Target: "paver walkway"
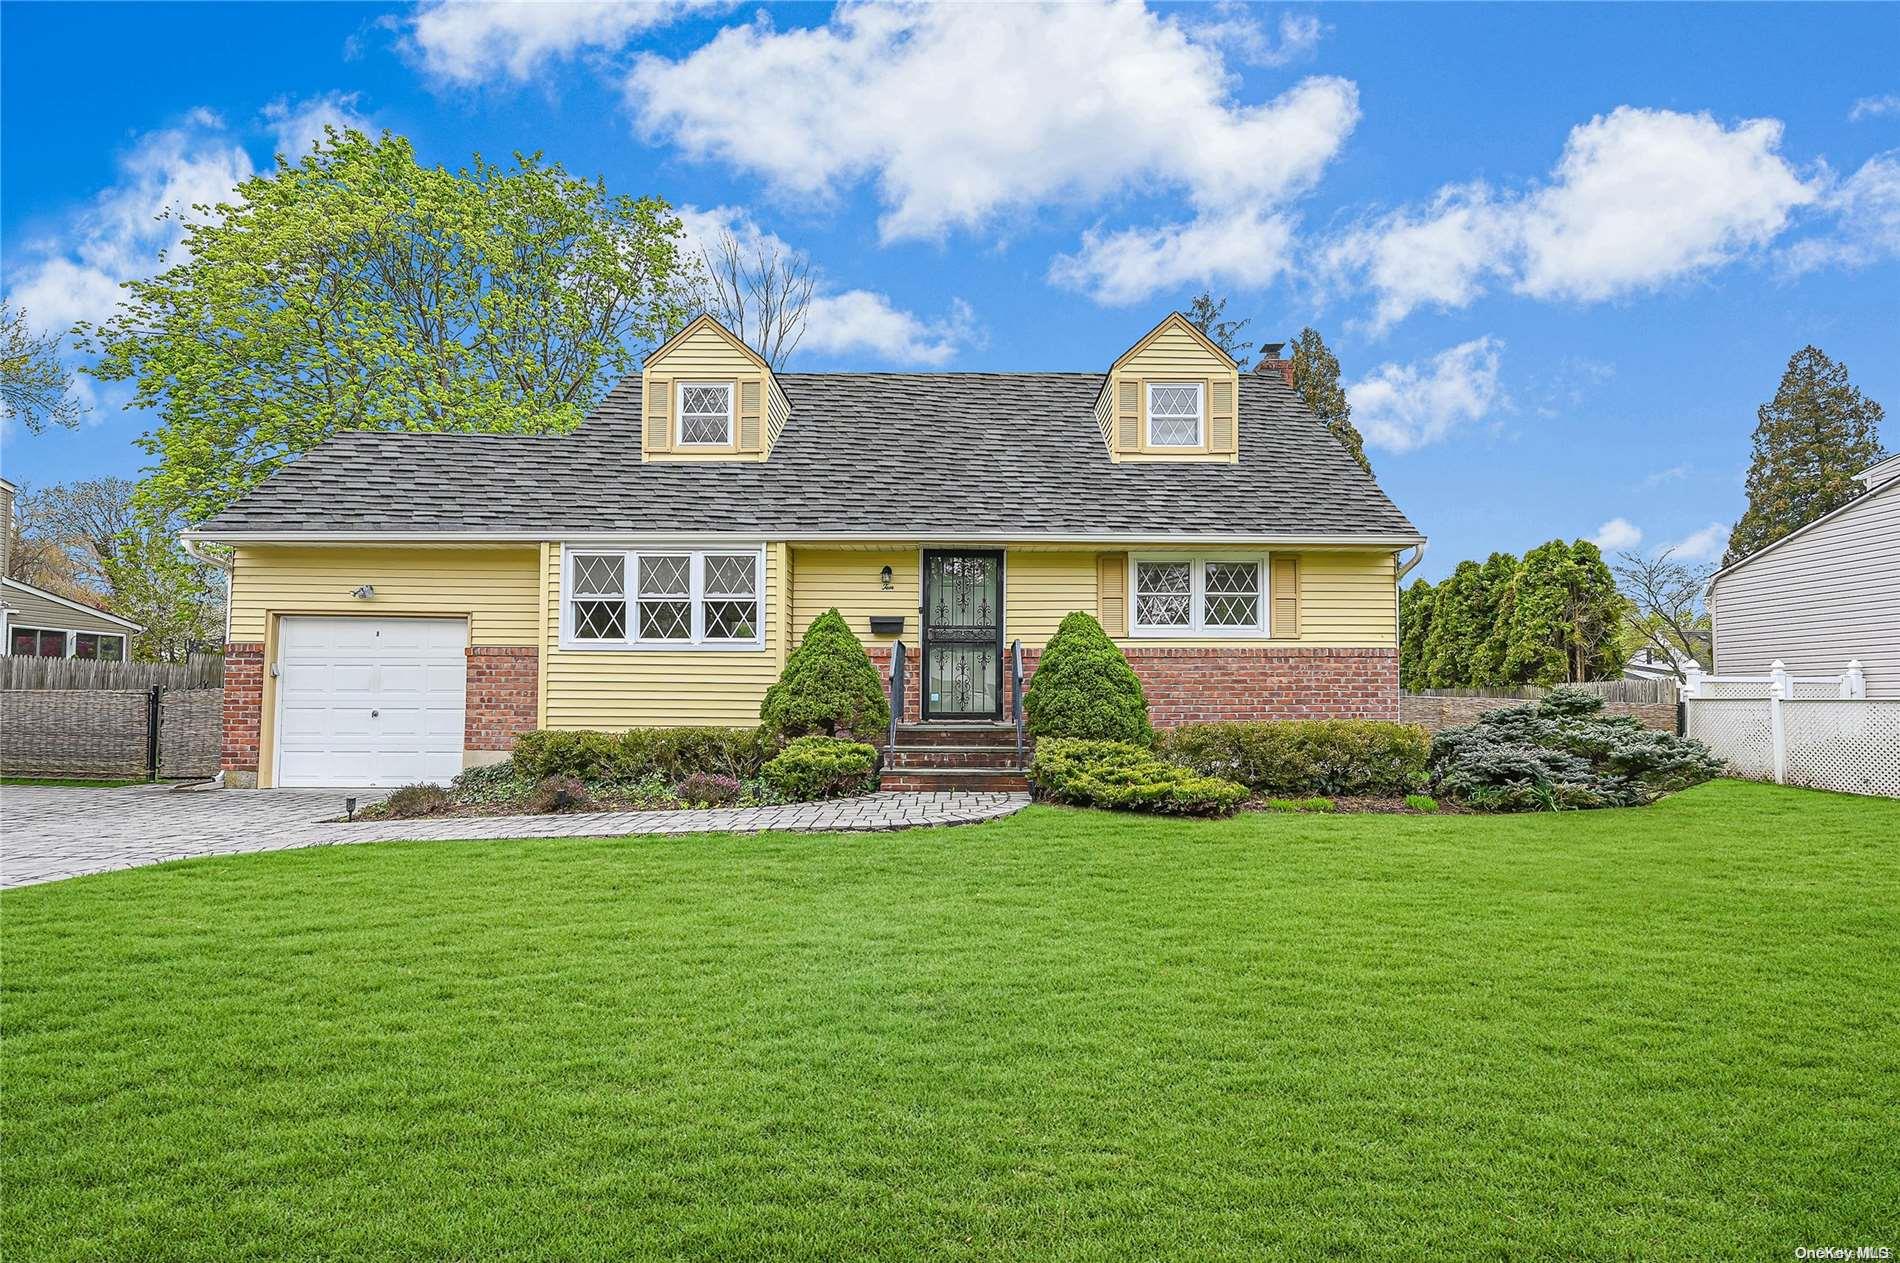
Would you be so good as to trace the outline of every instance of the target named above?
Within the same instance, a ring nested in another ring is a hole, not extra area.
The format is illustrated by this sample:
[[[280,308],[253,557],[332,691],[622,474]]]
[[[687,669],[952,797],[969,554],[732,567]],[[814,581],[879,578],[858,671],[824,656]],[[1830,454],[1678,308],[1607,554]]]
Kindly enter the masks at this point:
[[[343,823],[344,799],[353,795],[363,807],[388,793],[374,790],[296,790],[175,792],[158,785],[113,790],[0,786],[0,889],[199,856],[282,850],[307,846],[391,840],[448,840],[523,837],[598,837],[715,832],[887,830],[917,826],[974,823],[1009,815],[1028,803],[1028,795],[999,793],[884,793],[832,802],[770,807]]]

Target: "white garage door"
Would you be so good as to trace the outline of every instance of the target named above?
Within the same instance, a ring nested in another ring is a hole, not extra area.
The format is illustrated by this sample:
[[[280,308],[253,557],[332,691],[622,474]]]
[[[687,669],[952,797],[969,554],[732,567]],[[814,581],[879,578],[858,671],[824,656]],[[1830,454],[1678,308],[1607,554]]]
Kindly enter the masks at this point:
[[[424,781],[445,783],[463,769],[467,625],[462,619],[339,617],[286,617],[280,621],[278,644],[278,785],[283,786],[395,786]]]

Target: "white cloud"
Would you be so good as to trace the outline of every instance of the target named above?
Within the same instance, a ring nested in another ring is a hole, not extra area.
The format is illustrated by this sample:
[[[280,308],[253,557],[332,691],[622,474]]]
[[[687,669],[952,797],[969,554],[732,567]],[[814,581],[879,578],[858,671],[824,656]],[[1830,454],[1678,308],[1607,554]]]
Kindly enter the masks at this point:
[[[326,126],[341,130],[352,129],[373,135],[372,122],[358,110],[359,93],[332,92],[298,101],[282,97],[263,108],[261,117],[271,130],[274,153],[283,156],[294,163],[310,152],[313,145],[324,138]]]
[[[109,315],[118,301],[121,283],[157,272],[163,252],[176,248],[183,238],[183,224],[197,217],[191,207],[230,200],[235,185],[253,172],[251,158],[210,111],[194,110],[179,125],[144,134],[119,159],[117,181],[73,214],[61,239],[28,243],[10,269],[9,299],[27,310],[38,329],[62,331],[77,321],[100,321]]]
[[[1900,94],[1884,94],[1859,98],[1849,111],[1849,121],[1856,122],[1868,118],[1900,113]]]
[[[886,295],[863,289],[833,290],[821,270],[816,269],[816,283],[799,352],[809,351],[839,355],[866,354],[894,364],[937,366],[950,362],[962,349],[982,344],[984,335],[969,304],[954,298],[947,316],[931,321],[894,305]],[[741,209],[726,206],[704,209],[687,205],[678,211],[685,228],[688,248],[697,252],[730,231],[748,255],[760,245],[789,257],[804,258],[804,253],[761,227]]]
[[[549,61],[570,58],[589,50],[612,51],[623,47],[639,33],[671,23],[694,11],[728,8],[728,0],[535,0],[430,0],[418,9],[409,23],[404,49],[433,78],[467,87],[495,77],[527,82]]]
[[[1731,531],[1731,525],[1723,522],[1713,522],[1672,545],[1676,559],[1685,561],[1702,562],[1719,558],[1725,551]]]
[[[1362,224],[1330,245],[1324,256],[1331,274],[1348,286],[1364,286],[1377,295],[1373,326],[1385,328],[1421,306],[1464,307],[1497,282],[1538,300],[1600,301],[1653,288],[1724,265],[1769,242],[1786,228],[1794,211],[1820,197],[1819,183],[1802,179],[1778,152],[1783,126],[1776,120],[1756,118],[1726,128],[1709,115],[1622,107],[1573,129],[1548,181],[1513,194],[1479,183],[1447,186],[1423,207],[1399,210]]]
[[[1603,523],[1591,540],[1603,553],[1616,553],[1635,548],[1643,538],[1643,531],[1623,517],[1619,516]]]
[[[1692,471],[1691,465],[1683,463],[1650,473],[1637,484],[1637,491],[1649,491],[1672,482],[1687,478]]]
[[[1171,221],[1135,231],[1090,233],[1078,254],[1058,262],[1053,275],[1108,302],[1130,302],[1193,273],[1243,284],[1282,268],[1284,231],[1274,211],[1311,186],[1356,124],[1359,112],[1355,85],[1340,78],[1310,77],[1268,103],[1238,103],[1220,47],[1138,4],[846,6],[821,28],[778,31],[766,20],[725,29],[701,48],[678,59],[642,54],[625,85],[643,134],[765,177],[780,194],[811,202],[868,180],[877,188],[882,240],[937,239],[1052,204],[1095,204],[1115,197],[1166,195],[1182,207]],[[1199,244],[1215,249],[1217,261],[1190,268],[1179,260]]]
[[[1212,44],[1229,52],[1238,60],[1250,65],[1278,67],[1313,56],[1323,34],[1323,27],[1317,18],[1309,14],[1282,13],[1277,24],[1277,35],[1247,6],[1227,0],[1212,6],[1210,18],[1191,20],[1186,28],[1191,37],[1200,42]]]
[[[1869,159],[1853,176],[1830,186],[1823,203],[1835,219],[1831,233],[1796,241],[1789,247],[1784,261],[1790,272],[1801,273],[1825,266],[1857,267],[1900,258],[1900,150],[1890,150]]]
[[[1479,421],[1505,400],[1499,378],[1502,343],[1489,336],[1467,341],[1438,354],[1422,365],[1387,363],[1346,389],[1354,421],[1370,444],[1395,452],[1406,452],[1444,439],[1459,426]]]

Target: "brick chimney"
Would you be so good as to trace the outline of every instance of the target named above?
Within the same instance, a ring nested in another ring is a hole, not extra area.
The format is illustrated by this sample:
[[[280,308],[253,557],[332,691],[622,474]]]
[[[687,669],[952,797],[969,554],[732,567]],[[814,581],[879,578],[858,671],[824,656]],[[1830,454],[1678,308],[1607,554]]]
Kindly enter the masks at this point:
[[[1252,371],[1264,374],[1279,373],[1290,388],[1294,385],[1293,361],[1289,358],[1282,358],[1282,351],[1286,344],[1282,342],[1263,344],[1260,359]]]

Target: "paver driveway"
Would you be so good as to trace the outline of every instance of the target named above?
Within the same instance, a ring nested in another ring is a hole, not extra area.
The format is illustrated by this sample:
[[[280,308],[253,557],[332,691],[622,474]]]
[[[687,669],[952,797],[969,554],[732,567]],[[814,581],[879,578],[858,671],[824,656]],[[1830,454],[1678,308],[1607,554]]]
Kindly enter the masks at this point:
[[[530,817],[464,817],[407,821],[340,823],[346,796],[358,797],[359,807],[378,800],[389,791],[361,790],[173,791],[163,786],[139,786],[113,790],[11,786],[0,788],[0,887],[12,887],[184,858],[368,841],[580,836],[624,836],[697,832],[880,830],[926,825],[972,823],[1010,814],[1028,802],[1027,795],[996,793],[884,793],[832,802],[772,807],[600,813]]]

